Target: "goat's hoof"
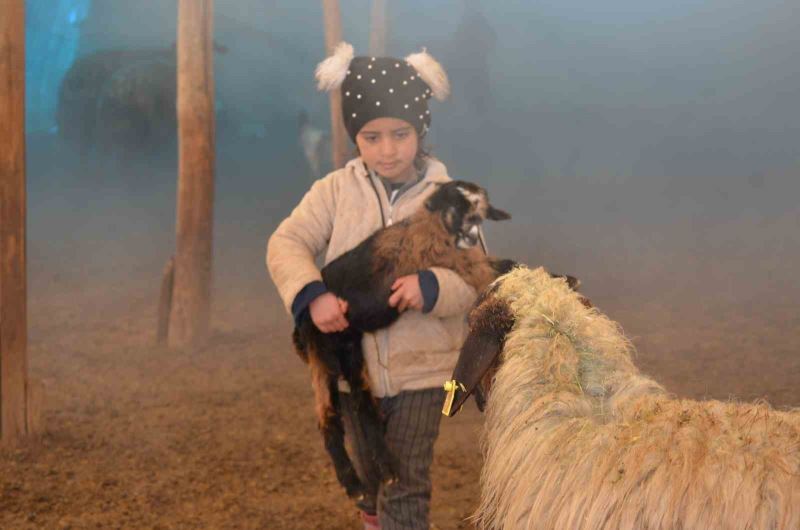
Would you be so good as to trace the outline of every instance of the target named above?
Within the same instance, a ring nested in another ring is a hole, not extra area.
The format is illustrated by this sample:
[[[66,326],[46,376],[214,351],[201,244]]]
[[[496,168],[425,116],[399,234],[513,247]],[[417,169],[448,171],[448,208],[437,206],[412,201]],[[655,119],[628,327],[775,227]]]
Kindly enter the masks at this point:
[[[393,472],[388,472],[390,473],[384,473],[382,477],[382,484],[385,486],[391,486],[397,483],[399,479],[398,478]]]
[[[352,469],[351,472],[346,474],[342,477],[340,477],[340,482],[344,487],[349,498],[357,502],[362,500],[365,498],[366,492],[365,487]]]
[[[377,469],[379,473],[380,479],[383,485],[391,485],[395,484],[399,480],[394,470],[393,466],[389,463],[389,459],[377,458]]]
[[[352,485],[346,488],[346,491],[349,498],[355,502],[359,502],[364,500],[365,496],[365,492],[363,486],[360,484],[356,485],[358,486]]]

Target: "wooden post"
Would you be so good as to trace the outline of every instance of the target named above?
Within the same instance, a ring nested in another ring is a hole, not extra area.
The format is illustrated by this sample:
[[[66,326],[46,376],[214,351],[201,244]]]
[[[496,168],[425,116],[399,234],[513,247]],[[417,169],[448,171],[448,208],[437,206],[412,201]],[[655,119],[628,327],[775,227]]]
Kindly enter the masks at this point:
[[[168,340],[169,347],[181,347],[201,344],[207,339],[209,332],[212,265],[212,245],[215,145],[214,87],[212,38],[213,32],[213,0],[179,0],[178,8],[177,81],[177,99],[179,158],[179,170],[177,203],[175,272]]]
[[[385,0],[372,0],[371,19],[371,26],[369,46],[369,52],[371,56],[386,56],[387,38],[387,33],[388,29],[387,22],[387,8]]]
[[[26,231],[25,148],[24,119],[25,67],[24,0],[4,0],[0,12],[0,433],[3,444],[15,445],[28,433],[27,402],[27,314]]]
[[[342,168],[349,158],[348,136],[343,121],[341,91],[335,90],[330,92],[331,137],[332,159],[334,169]],[[324,25],[326,50],[328,56],[332,55],[336,46],[342,39],[341,17],[339,4],[338,0],[323,0]]]
[[[174,257],[170,257],[163,270],[157,315],[156,344],[162,345],[167,343],[170,316],[172,304],[172,298],[174,287]]]

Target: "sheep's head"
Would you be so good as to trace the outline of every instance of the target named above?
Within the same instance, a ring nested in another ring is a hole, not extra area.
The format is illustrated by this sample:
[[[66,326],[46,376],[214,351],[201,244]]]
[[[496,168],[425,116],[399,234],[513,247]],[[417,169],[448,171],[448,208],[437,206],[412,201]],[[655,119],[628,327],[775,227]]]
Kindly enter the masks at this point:
[[[510,219],[510,214],[494,207],[490,204],[486,190],[475,184],[463,181],[453,181],[441,185],[426,201],[425,206],[430,212],[440,212],[446,230],[455,236],[456,247],[463,249],[470,248],[476,245],[479,240],[479,227],[485,219],[496,220],[503,220]]]
[[[455,415],[471,394],[475,393],[477,406],[483,411],[493,377],[500,365],[500,357],[507,335],[513,327],[515,319],[509,303],[497,295],[498,288],[503,279],[502,276],[480,295],[468,317],[470,331],[463,345],[451,380],[445,384],[445,389],[448,393],[443,413],[449,416]]]
[[[445,384],[445,389],[448,393],[443,411],[445,415],[452,416],[457,412],[470,395],[474,393],[478,408],[483,411],[490,394],[492,382],[502,362],[501,354],[504,348],[507,335],[515,325],[516,319],[509,300],[500,295],[504,281],[509,275],[504,275],[499,278],[480,295],[468,317],[469,333],[463,345],[451,380]],[[576,291],[580,283],[575,277],[548,273],[551,278],[562,278],[570,289]],[[591,307],[591,303],[583,296],[578,297],[585,307]]]

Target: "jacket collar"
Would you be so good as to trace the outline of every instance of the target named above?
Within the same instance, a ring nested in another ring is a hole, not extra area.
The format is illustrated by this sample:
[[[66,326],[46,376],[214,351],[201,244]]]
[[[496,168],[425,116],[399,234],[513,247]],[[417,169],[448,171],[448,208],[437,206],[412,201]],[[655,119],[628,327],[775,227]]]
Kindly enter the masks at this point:
[[[428,160],[426,171],[424,176],[418,184],[423,182],[432,183],[444,183],[450,180],[445,166],[441,161],[431,156]],[[346,163],[345,168],[353,172],[356,176],[366,178],[371,178],[361,157],[357,157]]]

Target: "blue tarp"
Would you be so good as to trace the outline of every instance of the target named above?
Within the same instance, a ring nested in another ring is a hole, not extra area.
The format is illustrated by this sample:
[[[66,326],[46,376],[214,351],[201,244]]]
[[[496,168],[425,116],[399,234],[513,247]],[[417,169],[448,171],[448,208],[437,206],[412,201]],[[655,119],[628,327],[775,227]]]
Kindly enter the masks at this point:
[[[66,72],[74,61],[79,44],[81,23],[85,20],[89,12],[92,0],[26,0],[26,128],[28,133],[54,132],[56,127],[55,114],[59,87]]]

